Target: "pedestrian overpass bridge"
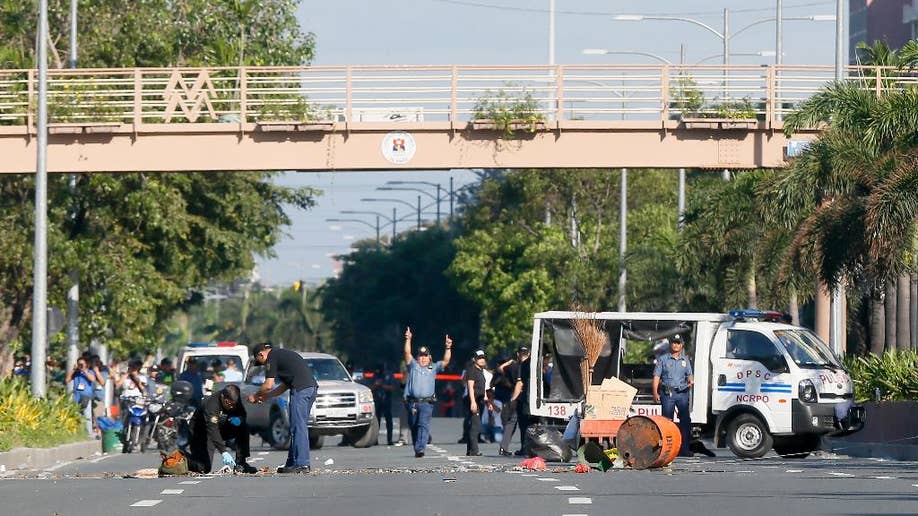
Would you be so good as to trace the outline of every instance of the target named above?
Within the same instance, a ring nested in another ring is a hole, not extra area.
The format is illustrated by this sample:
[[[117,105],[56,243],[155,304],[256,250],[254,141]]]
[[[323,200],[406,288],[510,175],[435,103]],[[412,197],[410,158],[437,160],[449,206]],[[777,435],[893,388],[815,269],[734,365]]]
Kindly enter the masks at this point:
[[[786,138],[783,133],[783,117],[835,76],[830,66],[571,65],[463,66],[346,66],[98,69],[50,70],[48,172],[221,171],[260,170],[379,170],[384,169],[662,167],[732,168],[783,167],[787,156],[816,135],[816,128]],[[0,173],[29,173],[35,171],[38,82],[36,70],[0,70]],[[883,72],[877,67],[851,67],[845,76],[877,90],[918,81],[913,73],[889,83],[872,80]]]

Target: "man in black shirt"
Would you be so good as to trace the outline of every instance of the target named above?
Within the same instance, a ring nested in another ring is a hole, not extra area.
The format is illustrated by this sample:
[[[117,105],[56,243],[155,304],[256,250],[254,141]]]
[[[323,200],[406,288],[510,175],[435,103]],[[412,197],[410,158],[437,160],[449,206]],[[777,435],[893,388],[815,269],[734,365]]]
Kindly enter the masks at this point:
[[[289,416],[291,431],[291,443],[286,462],[283,467],[278,468],[278,473],[309,473],[310,466],[308,423],[311,409],[316,397],[317,385],[308,363],[296,352],[284,349],[272,349],[271,343],[259,343],[254,350],[254,359],[258,365],[266,365],[265,382],[257,393],[249,396],[249,403],[261,403],[267,398],[279,396],[289,389],[290,393],[289,406]],[[279,381],[280,385],[275,386],[275,378]]]
[[[503,456],[512,456],[509,447],[514,433],[519,425],[520,418],[519,414],[522,408],[520,403],[526,401],[522,386],[517,391],[517,387],[521,380],[521,363],[525,361],[528,365],[529,349],[525,346],[520,346],[517,351],[517,359],[505,362],[499,366],[498,370],[501,374],[503,386],[502,396],[506,397],[501,413],[502,422],[504,430],[499,449],[499,454]],[[520,440],[522,450],[525,437],[525,426],[519,427],[522,432]]]
[[[466,456],[479,456],[478,441],[481,430],[481,411],[485,409],[485,396],[487,387],[483,370],[486,364],[486,354],[481,350],[477,350],[470,364],[465,372],[465,380],[467,384],[467,392],[463,400],[465,409],[469,415],[464,430],[464,436],[467,447]]]
[[[212,459],[215,450],[221,453],[223,465],[231,467],[237,472],[253,474],[258,471],[245,461],[249,456],[249,432],[246,423],[246,413],[241,401],[239,388],[234,385],[229,385],[214,395],[204,398],[200,407],[195,412],[191,423],[190,454],[188,461],[189,470],[199,473],[210,473],[212,468]],[[229,439],[235,441],[235,460],[230,454],[226,443]]]
[[[526,454],[526,445],[527,431],[529,424],[529,399],[528,395],[531,367],[531,357],[527,349],[525,354],[514,371],[516,373],[515,386],[511,399],[511,404],[515,406],[516,411],[517,423],[520,432],[521,444],[521,449],[515,452],[514,455],[521,456]]]

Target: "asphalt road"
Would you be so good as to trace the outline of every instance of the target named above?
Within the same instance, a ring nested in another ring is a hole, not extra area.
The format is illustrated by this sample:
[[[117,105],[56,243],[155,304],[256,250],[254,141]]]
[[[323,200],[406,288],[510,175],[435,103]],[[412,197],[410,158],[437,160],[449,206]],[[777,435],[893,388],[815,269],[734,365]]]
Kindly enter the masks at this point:
[[[217,475],[176,478],[143,478],[143,471],[158,466],[157,454],[105,455],[60,465],[48,471],[8,472],[0,479],[0,514],[18,515],[183,514],[207,515],[296,514],[335,515],[381,514],[482,516],[491,514],[562,515],[606,515],[631,514],[700,516],[710,514],[788,516],[805,514],[846,515],[918,515],[918,463],[822,455],[800,460],[787,460],[774,456],[752,461],[738,460],[726,450],[716,450],[718,457],[679,459],[669,468],[649,471],[614,470],[606,473],[575,474],[569,465],[551,464],[546,472],[522,471],[518,459],[498,457],[496,444],[482,444],[483,457],[464,458],[464,445],[456,444],[461,421],[436,419],[433,426],[434,443],[424,458],[414,459],[411,447],[378,446],[364,450],[335,446],[337,439],[326,439],[326,446],[313,452],[313,474],[288,477],[265,472],[254,476]],[[259,438],[253,438],[253,466],[272,470],[284,462],[285,454],[262,446]]]

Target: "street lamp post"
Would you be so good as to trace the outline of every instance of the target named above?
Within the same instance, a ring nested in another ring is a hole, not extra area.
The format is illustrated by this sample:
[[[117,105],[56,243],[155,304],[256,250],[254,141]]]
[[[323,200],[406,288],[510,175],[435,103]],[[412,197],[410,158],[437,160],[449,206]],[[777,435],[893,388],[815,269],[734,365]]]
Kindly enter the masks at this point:
[[[831,294],[829,316],[829,336],[830,346],[837,356],[841,357],[845,353],[843,348],[845,315],[842,285],[836,285]],[[836,0],[835,64],[835,81],[841,81],[844,77],[844,28],[845,0]]]
[[[350,215],[373,215],[386,221],[392,224],[392,240],[394,243],[397,231],[397,217],[396,208],[393,207],[392,212],[392,217],[390,218],[378,212],[372,211],[350,210],[344,210],[340,211],[341,214]],[[356,222],[358,221],[368,225],[369,223],[355,219],[336,219],[328,221],[351,221]],[[379,230],[377,228],[377,234],[379,234]]]
[[[348,219],[330,218],[324,219],[328,222],[344,223],[347,222],[359,223],[367,226],[375,230],[376,236],[376,246],[379,251],[381,242],[380,237],[380,223],[381,215],[377,214],[375,216],[375,226],[367,221],[360,219]]]
[[[32,365],[30,375],[32,397],[43,398],[46,392],[46,377],[45,372],[47,337],[47,173],[47,125],[48,121],[47,98],[48,68],[47,64],[48,54],[47,42],[48,38],[48,0],[39,0],[38,55],[38,80],[37,147],[35,189],[35,216],[32,333]]]
[[[417,219],[418,229],[420,229],[421,221],[421,205],[420,196],[418,196],[418,201],[416,206],[409,202],[400,199],[388,198],[365,198],[359,199],[363,202],[392,202],[404,204],[412,208],[417,210]]]

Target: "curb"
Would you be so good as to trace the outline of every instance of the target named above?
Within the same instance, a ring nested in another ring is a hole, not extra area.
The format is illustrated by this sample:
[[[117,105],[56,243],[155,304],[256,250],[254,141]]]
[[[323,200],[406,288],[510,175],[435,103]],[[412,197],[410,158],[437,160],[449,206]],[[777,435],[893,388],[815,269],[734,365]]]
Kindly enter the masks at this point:
[[[892,460],[909,461],[918,461],[918,446],[905,444],[892,444],[873,442],[854,442],[841,439],[832,439],[828,438],[823,441],[823,449],[842,455],[865,458],[879,458]]]
[[[51,448],[15,448],[8,452],[0,453],[0,466],[7,470],[20,469],[33,470],[47,468],[59,463],[101,454],[101,440],[90,440],[67,444]]]

